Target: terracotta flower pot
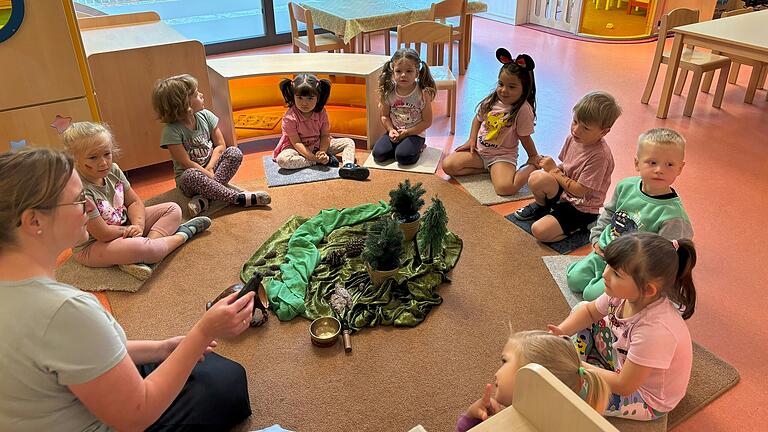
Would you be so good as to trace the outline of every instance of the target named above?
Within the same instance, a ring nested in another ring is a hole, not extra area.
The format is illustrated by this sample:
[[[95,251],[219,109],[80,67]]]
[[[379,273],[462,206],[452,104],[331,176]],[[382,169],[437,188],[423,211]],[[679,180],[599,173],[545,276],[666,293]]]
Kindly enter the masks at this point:
[[[366,264],[366,268],[370,276],[373,285],[376,286],[380,285],[382,282],[391,277],[392,277],[399,272],[400,268],[398,268],[391,270],[382,271],[378,270],[374,270],[367,262]]]
[[[415,221],[409,222],[399,222],[399,225],[404,235],[404,242],[409,242],[415,237],[418,232],[420,225],[421,220],[420,215]]]

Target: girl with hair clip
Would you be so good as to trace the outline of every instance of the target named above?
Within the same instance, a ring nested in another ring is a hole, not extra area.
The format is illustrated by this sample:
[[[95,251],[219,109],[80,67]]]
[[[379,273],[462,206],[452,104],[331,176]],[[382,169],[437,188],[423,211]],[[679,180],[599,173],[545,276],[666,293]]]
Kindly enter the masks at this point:
[[[419,54],[411,48],[400,48],[393,55],[389,61],[384,64],[379,80],[379,109],[382,123],[388,132],[375,143],[372,153],[376,163],[383,163],[394,158],[401,165],[411,165],[416,163],[425,147],[425,132],[432,123],[432,109],[431,105],[436,93],[436,85],[426,62],[420,59]]]
[[[336,155],[341,153],[342,165],[339,169],[339,176],[346,179],[365,180],[369,175],[369,169],[355,164],[355,144],[351,138],[330,138],[330,125],[325,105],[330,95],[331,83],[326,79],[319,79],[312,74],[300,73],[292,80],[287,78],[282,80],[279,85],[282,95],[289,108],[282,119],[282,136],[273,153],[273,159],[283,169],[300,169],[318,164],[338,168],[339,162]]]
[[[496,87],[489,95],[478,104],[477,113],[473,120],[469,139],[443,160],[443,169],[446,174],[453,176],[477,174],[489,171],[495,191],[498,195],[512,195],[525,185],[531,173],[536,169],[540,157],[530,135],[534,132],[536,101],[536,89],[534,75],[535,64],[532,58],[526,54],[520,54],[514,60],[508,50],[499,47],[496,52],[497,59],[502,63]],[[518,170],[517,166],[519,142],[528,154],[527,162]]]
[[[580,304],[559,326],[549,325],[549,332],[558,335],[576,335],[575,342],[586,367],[598,373],[609,385],[613,394],[604,415],[642,420],[654,420],[675,408],[686,392],[692,365],[692,344],[689,331],[684,321],[693,316],[696,300],[696,293],[691,274],[698,258],[691,240],[668,240],[657,234],[645,232],[635,232],[620,237],[609,244],[604,251],[607,265],[603,273],[606,292],[592,302]]]
[[[513,392],[517,371],[528,363],[535,363],[544,367],[597,411],[602,412],[607,405],[610,391],[605,381],[594,371],[582,367],[579,355],[569,338],[556,336],[544,331],[525,331],[511,334],[502,352],[501,360],[502,364],[494,376],[494,384],[486,384],[483,397],[473,403],[457,422],[457,432],[465,432],[513,403]]]
[[[88,239],[73,248],[73,256],[76,261],[89,267],[106,267],[117,265],[123,271],[141,280],[146,280],[151,276],[153,269],[150,265],[157,263],[192,237],[210,227],[211,221],[208,217],[198,216],[181,225],[181,209],[175,202],[164,203],[146,207],[141,199],[132,188],[120,167],[112,159],[118,151],[111,132],[105,125],[99,123],[77,122],[68,127],[62,135],[66,151],[74,157],[75,167],[83,183],[84,196],[92,205],[88,215],[87,227],[89,234]]]
[[[198,87],[198,81],[190,75],[184,74],[156,81],[152,97],[153,106],[161,121],[166,124],[163,128],[160,147],[169,150],[174,166],[176,185],[185,195],[193,198],[187,205],[191,218],[208,209],[210,200],[217,200],[243,207],[266,206],[271,203],[271,198],[266,191],[239,191],[226,186],[236,173],[243,160],[243,154],[236,145],[228,147],[218,126],[218,117],[204,107],[204,98]]]

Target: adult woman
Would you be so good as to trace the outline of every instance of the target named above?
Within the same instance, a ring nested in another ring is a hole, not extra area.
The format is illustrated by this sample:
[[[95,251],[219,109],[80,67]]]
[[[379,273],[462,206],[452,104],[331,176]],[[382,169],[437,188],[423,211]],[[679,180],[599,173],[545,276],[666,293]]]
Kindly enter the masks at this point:
[[[49,149],[30,149],[0,155],[0,290],[3,299],[0,308],[0,430],[32,431],[45,430],[182,430],[188,425],[195,425],[195,430],[220,430],[232,426],[251,414],[244,369],[238,364],[212,353],[216,338],[236,336],[248,327],[253,304],[253,295],[249,294],[238,300],[231,296],[207,311],[186,336],[159,341],[127,341],[122,328],[101,306],[94,296],[53,280],[57,256],[63,251],[86,239],[86,213],[92,204],[84,199],[81,180],[74,171],[71,157]]]

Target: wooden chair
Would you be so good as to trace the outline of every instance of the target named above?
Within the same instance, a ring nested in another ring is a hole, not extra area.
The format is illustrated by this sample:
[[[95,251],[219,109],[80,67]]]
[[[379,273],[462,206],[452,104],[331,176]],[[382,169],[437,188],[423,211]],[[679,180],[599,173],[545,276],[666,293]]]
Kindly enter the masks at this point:
[[[390,29],[380,30],[383,36],[385,55],[389,56],[391,55],[390,42]],[[371,35],[380,32],[378,31],[373,32],[367,32],[363,33],[365,47],[364,48],[366,52],[371,52]]]
[[[692,113],[703,73],[720,69],[720,73],[713,103],[713,107],[719,108],[721,106],[731,59],[710,53],[698,52],[690,45],[683,50],[679,66],[682,70],[694,72],[685,105],[683,115],[690,117]],[[666,36],[671,29],[679,26],[699,22],[699,10],[680,8],[671,11],[662,17],[659,29],[659,35],[651,69],[641,100],[643,104],[648,104],[654,87],[661,64],[669,64],[669,52],[664,51]],[[681,94],[686,75],[684,72],[680,77],[674,91],[677,95]]]
[[[417,21],[403,26],[398,26],[397,35],[397,47],[404,46],[409,47],[413,44],[417,52],[421,53],[421,44],[424,43],[427,47],[427,62],[430,67],[430,71],[435,81],[437,90],[448,90],[448,97],[446,105],[446,110],[451,120],[451,134],[455,134],[457,81],[452,71],[453,49],[452,51],[453,31],[453,26],[430,21]],[[447,46],[448,48],[447,63],[440,65],[434,50],[442,50]]]
[[[331,52],[344,50],[348,50],[348,45],[344,43],[342,39],[333,34],[315,34],[311,12],[303,7],[295,3],[289,2],[288,7],[290,19],[292,40],[293,52],[297,53],[301,50],[312,53],[326,51]],[[298,25],[299,22],[306,24],[307,36],[299,36]]]
[[[713,54],[728,56],[731,60],[731,66],[728,78],[728,83],[735,84],[738,77],[740,66],[742,64],[752,67],[752,70],[745,95],[744,102],[750,104],[752,103],[755,95],[756,89],[765,87],[765,77],[768,70],[768,64],[741,56],[734,54],[717,51],[713,51]],[[751,12],[753,12],[753,7],[745,8],[726,11],[721,14],[721,18],[725,18]],[[713,79],[714,72],[706,72],[702,85],[702,91],[708,93]]]
[[[447,18],[455,17],[459,17],[459,26],[453,28],[453,40],[458,42],[458,58],[459,74],[464,75],[469,62],[471,39],[468,20],[472,18],[466,15],[467,4],[467,0],[444,0],[436,3],[432,3],[429,15],[429,20],[445,23]],[[442,51],[438,54],[442,55]]]

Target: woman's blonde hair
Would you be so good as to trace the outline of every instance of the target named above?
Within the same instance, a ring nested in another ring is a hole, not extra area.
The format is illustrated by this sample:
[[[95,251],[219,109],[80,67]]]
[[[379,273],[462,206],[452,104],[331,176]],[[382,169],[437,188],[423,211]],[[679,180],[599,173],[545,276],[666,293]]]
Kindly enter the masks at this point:
[[[198,80],[188,74],[182,74],[157,81],[153,91],[152,100],[154,109],[163,123],[173,123],[184,119],[190,111],[189,97],[198,89]]]
[[[609,386],[598,374],[591,370],[581,367],[581,360],[571,339],[567,337],[557,336],[544,331],[522,331],[511,335],[510,340],[514,342],[520,366],[530,363],[536,363],[544,367],[562,382],[577,394],[581,396],[582,387],[586,384],[586,395],[585,400],[593,409],[602,414],[606,407],[611,393]]]
[[[65,151],[74,157],[81,155],[94,147],[103,144],[105,140],[110,146],[113,155],[119,154],[119,149],[115,142],[110,129],[105,124],[89,122],[77,122],[70,125],[62,134]]]
[[[28,209],[50,209],[55,208],[60,194],[68,182],[73,172],[73,160],[71,156],[62,152],[46,148],[25,148],[20,150],[0,154],[0,213],[0,251],[16,244],[14,229],[20,227],[22,213]]]

